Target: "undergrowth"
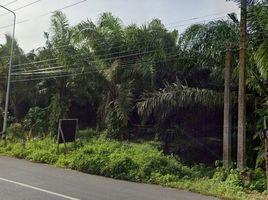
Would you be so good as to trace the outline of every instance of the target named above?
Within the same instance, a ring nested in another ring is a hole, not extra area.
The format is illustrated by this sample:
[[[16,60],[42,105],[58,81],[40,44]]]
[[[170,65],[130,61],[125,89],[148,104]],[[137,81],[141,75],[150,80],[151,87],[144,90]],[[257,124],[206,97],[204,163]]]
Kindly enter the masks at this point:
[[[57,147],[54,140],[48,137],[41,139],[32,139],[27,141],[24,147],[19,140],[14,140],[6,145],[2,142],[0,146],[0,154],[30,160],[36,162],[51,164],[61,167],[68,168],[92,174],[100,175],[113,178],[138,182],[149,183],[178,188],[215,196],[226,199],[235,199],[239,200],[254,199],[266,199],[265,194],[266,183],[265,174],[262,170],[258,169],[250,172],[251,176],[250,181],[245,182],[240,172],[234,169],[225,169],[220,167],[214,168],[209,168],[202,165],[198,165],[190,167],[183,164],[172,156],[165,156],[154,144],[140,144],[128,142],[122,142],[101,138],[97,138],[92,130],[80,132],[80,138],[78,138],[75,144],[68,144],[68,153],[64,156],[64,149],[61,145],[58,154]]]

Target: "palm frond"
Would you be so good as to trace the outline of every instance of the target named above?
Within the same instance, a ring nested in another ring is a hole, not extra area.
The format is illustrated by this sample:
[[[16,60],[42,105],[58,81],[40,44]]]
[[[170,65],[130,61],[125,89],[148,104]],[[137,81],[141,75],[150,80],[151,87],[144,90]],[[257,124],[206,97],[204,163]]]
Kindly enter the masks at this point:
[[[267,77],[268,75],[268,53],[267,55],[268,51],[268,39],[264,41],[257,51],[255,55],[255,61],[258,67],[260,73],[262,77]]]
[[[158,113],[164,117],[171,111],[183,107],[190,107],[198,104],[206,106],[213,106],[220,105],[223,100],[223,96],[221,93],[217,93],[211,90],[195,88],[191,88],[184,86],[179,83],[175,83],[171,84],[166,84],[165,88],[158,91],[153,92],[149,93],[145,93],[137,104],[138,111],[140,115],[144,116],[146,118],[150,116],[154,112]]]

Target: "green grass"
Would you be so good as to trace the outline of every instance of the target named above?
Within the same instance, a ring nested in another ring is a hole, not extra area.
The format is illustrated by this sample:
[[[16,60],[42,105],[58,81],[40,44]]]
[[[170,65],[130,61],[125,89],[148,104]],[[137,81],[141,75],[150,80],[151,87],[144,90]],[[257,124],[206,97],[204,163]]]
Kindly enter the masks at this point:
[[[140,144],[128,142],[122,142],[95,137],[92,131],[81,132],[81,138],[77,140],[76,145],[72,144],[68,144],[68,153],[65,157],[63,145],[59,148],[61,153],[57,154],[57,146],[53,140],[49,138],[28,140],[24,149],[19,141],[8,142],[6,147],[2,142],[0,146],[0,154],[3,155],[26,159],[31,161],[52,164],[61,167],[73,169],[92,174],[100,175],[113,178],[138,182],[149,183],[178,188],[215,196],[226,199],[235,199],[239,200],[254,199],[265,199],[265,195],[260,193],[265,190],[265,179],[264,172],[259,170],[253,173],[253,177],[250,183],[244,185],[239,172],[235,170],[226,170],[222,168],[218,168],[214,169],[199,165],[192,167],[186,166],[171,156],[166,156],[153,144]],[[86,137],[86,132],[93,137]]]

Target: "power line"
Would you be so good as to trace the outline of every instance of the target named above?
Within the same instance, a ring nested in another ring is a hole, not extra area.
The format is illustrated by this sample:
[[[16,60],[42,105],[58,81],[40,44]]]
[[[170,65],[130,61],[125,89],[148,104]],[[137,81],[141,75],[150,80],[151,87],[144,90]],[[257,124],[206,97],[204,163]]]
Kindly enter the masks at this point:
[[[12,72],[19,72],[29,70],[34,70],[39,71],[43,69],[41,68],[37,69],[37,67],[41,67],[43,66],[47,67],[47,65],[53,65],[57,64],[56,62],[52,63],[47,63],[45,62],[56,61],[59,59],[55,58],[51,58],[53,59],[49,59],[38,61],[33,62],[14,65],[13,68]],[[110,61],[115,59],[126,58],[134,56],[139,56],[151,53],[155,53],[159,50],[157,49],[153,49],[155,50],[149,50],[141,52],[133,53],[120,56],[114,56],[106,58],[102,58],[95,61],[93,61],[97,63],[100,61]],[[163,50],[167,50],[175,48],[173,46],[171,47],[163,48]],[[26,68],[21,68],[21,66],[26,66],[28,65],[33,65],[35,66],[24,67]],[[103,57],[110,55],[112,54],[104,54]],[[119,54],[119,55],[123,52],[118,52],[115,54]],[[80,53],[76,53],[78,54],[72,54],[75,55],[80,55]],[[199,51],[195,51],[196,53],[200,53]],[[42,64],[40,65],[34,65],[36,64]],[[45,69],[49,69],[47,68],[42,68]],[[122,51],[124,52],[126,51]],[[192,50],[191,52],[193,52]],[[167,53],[166,55],[168,55]],[[80,60],[81,62],[81,59]]]
[[[34,74],[31,72],[39,72],[35,74],[42,74],[43,72],[47,72],[51,73],[51,71],[55,69],[59,69],[66,68],[66,66],[54,66],[52,65],[57,65],[57,63],[49,63],[49,66],[53,66],[51,67],[47,67],[47,65],[39,65],[31,67],[29,67],[21,69],[17,69],[13,70],[13,75],[25,75]],[[99,61],[104,61],[121,58],[116,56],[108,59],[102,59],[95,61],[95,60],[90,62],[93,63],[99,63]],[[138,58],[134,59],[128,60],[127,64],[134,64],[136,60],[140,59]],[[139,53],[139,55],[143,55],[147,53],[152,53],[157,51],[158,50],[153,50],[151,51],[150,51]],[[174,55],[174,51],[173,53],[167,54],[166,55],[167,58],[170,55]],[[45,66],[48,68],[43,68],[35,69],[38,67],[42,67],[40,66]],[[128,57],[134,55],[132,54],[128,54],[130,55],[126,55],[123,57]],[[83,59],[79,61],[88,61],[87,59]],[[239,50],[239,48],[235,49],[231,49],[234,51]],[[75,65],[81,65],[81,63],[75,63],[77,64],[72,64]],[[201,53],[198,51],[193,51],[196,53]],[[218,52],[225,52],[225,50],[221,51]],[[180,55],[176,53],[175,55]],[[47,61],[49,60],[45,60],[43,61]],[[37,62],[40,63],[41,61]],[[192,49],[191,52],[193,52]],[[139,63],[141,63],[140,60]],[[132,63],[130,62],[133,61]],[[80,67],[83,68],[85,67]],[[186,58],[188,58],[187,56]],[[27,71],[28,70],[30,71]]]
[[[25,8],[33,5],[40,2],[42,0],[38,0],[34,1],[25,5],[20,7],[13,10],[14,12],[17,11],[18,11]],[[9,12],[5,13],[4,13],[0,15],[0,16],[4,16],[10,13],[7,13]]]
[[[56,11],[61,11],[74,6],[78,5],[87,1],[88,0],[84,0],[77,2],[66,6],[56,10],[43,14],[42,14],[36,17],[42,17],[50,14]]]
[[[58,59],[56,58],[51,58],[53,59],[49,59],[38,61],[27,63],[20,64],[14,65],[11,67],[25,66],[26,65],[37,64],[50,61],[54,61]]]
[[[42,76],[42,75],[44,74],[33,74],[33,73],[29,74],[23,74],[29,76],[29,75],[33,76],[34,75],[35,77],[35,78],[30,79],[26,79],[14,80],[11,82],[31,81],[36,80],[40,80],[54,78],[70,76],[81,74],[89,74],[84,70],[90,66],[88,66],[86,67],[70,68],[66,70],[82,70],[83,72],[76,74],[78,73],[73,73],[74,71],[68,71],[64,70],[51,72],[47,73],[47,75],[51,75],[51,73],[56,73],[54,72],[60,73],[64,72],[65,73],[71,73],[71,74],[64,75],[62,76],[63,75]],[[176,58],[176,56],[180,55],[177,53],[175,54],[170,54],[170,56],[166,58],[168,59],[157,60],[153,60],[155,62],[165,61],[165,62],[174,60],[183,59],[189,59],[189,57],[186,57]],[[152,60],[148,61],[146,59],[145,61],[133,62],[131,62],[129,61],[122,64],[120,64],[120,68],[125,68],[132,64],[140,64],[152,62]],[[101,72],[107,70],[105,69],[99,69],[97,70],[91,70],[90,73],[95,72]],[[63,67],[65,68],[68,67],[78,65],[76,64],[71,64],[73,65],[61,66],[57,66],[59,69]],[[19,76],[24,75],[22,74],[16,74]],[[41,77],[37,77],[36,76],[40,75]],[[169,59],[173,57],[175,57],[175,58],[171,59]],[[132,61],[134,61],[133,58]],[[235,49],[238,50],[240,49]],[[225,51],[220,51],[223,52]],[[233,50],[235,50],[234,48]]]
[[[59,72],[57,71],[46,71],[45,69],[43,72],[41,68],[40,70],[39,68],[38,73],[31,73],[31,71],[27,71],[24,73],[17,73],[14,75],[42,75],[45,71],[48,74],[56,72]],[[126,61],[128,62],[121,62],[125,65],[136,64],[140,64],[144,63],[151,62],[151,59],[150,61],[144,60],[146,61],[139,61],[137,62],[135,61],[139,59],[137,58],[138,59],[133,59]],[[158,60],[154,60],[155,62],[158,61],[167,61],[171,60],[169,58],[178,56],[180,54],[178,53],[169,53],[171,54],[166,54],[166,59]],[[66,70],[66,67],[79,65],[79,63],[77,64],[78,63],[70,65],[64,66],[60,66],[54,67],[58,69],[57,70],[61,68],[65,68]],[[84,69],[88,67],[75,67],[77,68],[72,68],[75,69]],[[181,57],[179,58],[175,58],[178,59],[189,59],[189,57]],[[93,63],[96,63],[96,61],[91,61],[91,65]],[[120,66],[123,66],[121,63]],[[222,51],[220,52],[224,52],[226,51]],[[47,69],[49,69],[48,67]],[[40,73],[41,71],[42,73]]]
[[[15,0],[13,1],[12,1],[8,3],[4,4],[4,6],[7,6],[12,4],[18,1],[19,0]]]
[[[158,49],[154,49],[156,50],[153,50],[141,52],[129,54],[124,55],[120,56],[116,56],[104,59],[99,59],[102,61],[107,61],[115,59],[126,58],[134,56],[144,55],[149,53],[153,53],[158,51]],[[49,59],[41,61],[33,62],[29,63],[25,63],[16,65],[13,65],[13,69],[15,67],[25,66],[27,65],[34,64],[43,63],[49,61],[54,61],[59,59],[56,58],[51,58],[53,59]],[[171,49],[175,47],[169,47],[167,48],[162,48],[165,50]],[[79,55],[80,55],[80,53],[76,54]]]
[[[43,63],[52,61],[56,61],[58,59],[56,58],[51,58],[53,59],[49,59],[38,61],[28,63],[18,64],[19,65],[14,65],[13,70],[13,72],[18,72],[28,70],[32,70],[38,68],[36,67],[47,66],[47,64],[51,65],[53,64],[55,65],[57,63],[46,63],[46,65],[43,65],[44,64]],[[143,55],[147,53],[150,53],[157,52],[157,50],[152,50],[150,51],[146,51],[133,54],[127,54],[123,56],[117,56],[112,57],[104,59],[99,59],[99,61],[104,61],[116,59],[129,57],[135,55]],[[18,67],[30,65],[34,65],[32,64],[42,64],[42,65],[36,65],[31,67],[27,67],[22,69],[18,68],[19,69],[14,69],[14,67]],[[120,55],[122,52],[115,52],[117,53],[107,54],[102,55],[102,56],[106,56],[114,54],[118,54]],[[168,47],[170,48],[166,48],[163,50],[167,50],[174,47]],[[80,55],[80,53],[76,53],[78,54],[73,54],[76,55]],[[42,68],[39,68],[38,71],[42,70]],[[201,53],[198,51],[196,51],[196,53]],[[263,41],[262,39],[258,41]],[[126,52],[128,51],[123,51],[124,52],[122,53]]]
[[[30,19],[25,19],[21,21],[20,20],[17,24],[25,23],[32,20],[36,20],[41,17],[48,15],[56,11],[60,11],[77,5],[82,3],[88,0],[83,0],[81,1],[80,1],[76,3],[69,5],[66,6],[62,8],[49,12],[45,13]],[[199,17],[191,18],[175,22],[167,24],[167,25],[172,24],[176,24],[178,22],[182,22],[191,21],[195,19],[205,18],[206,17],[211,16],[215,16],[220,14],[210,14],[212,15],[207,15]],[[0,29],[4,29],[9,27],[12,25],[8,25],[0,27]],[[182,25],[180,26],[184,26],[188,24]],[[174,27],[179,27],[177,26],[171,26]],[[229,12],[225,13],[225,14],[229,14],[227,13]],[[213,19],[214,18],[210,19],[213,20]],[[222,11],[221,13],[223,13]]]
[[[172,26],[174,27],[185,26],[193,24],[201,23],[202,22],[214,20],[218,19],[222,19],[222,17],[217,17],[219,18],[212,18],[204,21],[204,20],[197,22],[185,24],[180,24],[176,26]],[[209,16],[218,15],[216,14],[212,14],[203,16],[200,17],[192,18],[184,20],[181,20],[181,22],[186,21],[191,21],[191,20],[200,18]],[[81,3],[85,1],[86,1],[88,0],[84,0],[79,2],[78,2],[74,4],[69,5],[58,10],[60,10],[65,9],[69,7],[74,6]],[[28,20],[23,20],[17,23],[18,24],[24,23],[30,21]],[[0,29],[6,28],[10,26],[11,25],[6,25],[8,26],[4,26],[0,27]],[[61,46],[62,47],[70,46],[72,44],[69,44]],[[52,13],[50,12],[48,13],[44,14],[46,15]],[[4,56],[0,57],[0,58],[4,58]],[[175,24],[173,23],[168,23],[171,24]],[[121,47],[122,47],[122,45],[118,46]],[[222,11],[221,13],[223,13]],[[226,14],[228,14],[227,12]],[[168,26],[167,28],[169,28]],[[157,31],[156,29],[155,31]]]
[[[69,65],[65,66],[60,66],[52,67],[52,69],[58,69],[54,71],[51,71],[51,69],[47,68],[44,70],[40,69],[36,72],[38,73],[30,73],[35,71],[27,71],[24,73],[17,73],[12,75],[21,76],[27,76],[31,75],[31,76],[35,75],[36,76],[41,75],[41,76],[45,74],[46,75],[50,75],[51,73],[66,72],[69,70],[74,70],[72,69],[79,70],[79,69],[83,70],[87,68],[88,68],[88,66],[86,67],[82,66],[84,67],[69,68],[69,69],[66,67],[75,66],[80,65],[76,63],[76,64]],[[136,59],[129,60],[126,62],[122,62],[122,64],[120,64],[120,67],[124,66],[128,66],[132,64],[140,64],[152,62],[152,60],[139,61],[137,62],[135,61],[139,59],[138,58]],[[154,62],[165,61],[165,62],[173,60],[175,59],[170,59],[179,55],[179,53],[169,53],[171,54],[166,54],[166,59],[158,60],[153,60]],[[189,57],[181,57],[177,58],[174,58],[177,60],[185,59],[189,59]],[[91,64],[96,62],[92,61],[91,60]],[[67,68],[67,70],[58,70],[61,69],[66,69]],[[100,71],[102,69],[100,69],[96,71]],[[222,51],[220,52],[224,52],[226,51]],[[235,49],[238,50],[240,49]],[[45,71],[48,70],[50,71]],[[234,48],[233,50],[235,50]]]
[[[207,18],[205,17],[215,16],[223,14],[227,14],[231,12],[235,12],[240,10],[238,9],[234,9],[236,10],[232,10],[216,13],[210,14],[197,17],[189,18],[190,19],[181,20],[174,22],[172,22],[165,25],[170,25],[179,23],[189,21],[197,20],[201,18]]]
[[[182,26],[190,25],[195,24],[202,22],[209,21],[213,20],[222,19],[222,17],[218,17],[218,18],[209,19],[204,21],[204,20],[198,22],[186,24],[182,24],[177,26],[177,27]],[[73,45],[71,44],[66,44],[68,45],[63,45],[57,48],[58,50],[58,48],[62,48]],[[127,44],[126,45],[122,45],[115,47],[112,48],[122,47],[121,48],[125,46],[129,46]],[[18,23],[23,23],[27,21],[22,21]],[[4,58],[8,56],[4,56],[0,57],[0,58]],[[119,53],[117,52],[113,53],[115,54]],[[159,30],[155,30],[153,31],[157,31]],[[100,40],[96,40],[97,42]],[[108,50],[106,49],[102,51]],[[134,50],[129,50],[132,51]],[[128,52],[130,51],[125,51]],[[174,25],[173,27],[175,27]]]
[[[30,73],[33,72],[38,72],[35,74],[41,74],[40,72],[47,72],[49,73],[54,72],[50,70],[57,69],[57,70],[60,69],[65,68],[71,66],[76,66],[81,64],[79,63],[75,63],[75,64],[63,66],[59,66],[48,68],[46,68],[42,71],[42,69],[41,69],[26,71],[19,73],[18,72],[11,74],[14,75],[33,75],[36,73]],[[122,61],[120,62],[120,66],[122,66],[122,62],[125,66],[125,64],[129,65],[130,64],[135,64],[139,63],[150,62],[146,60],[145,61],[141,61],[135,62],[140,59],[137,58],[135,59],[127,60],[127,62]],[[173,53],[175,52],[168,54],[166,54],[166,58],[174,57],[175,56],[179,55],[179,53]],[[96,61],[91,61],[90,60],[90,64],[95,63],[95,64],[99,62]],[[74,69],[83,69],[86,67],[77,67]],[[89,60],[84,59],[83,61],[88,61],[89,63]],[[166,61],[168,59],[161,59]],[[56,64],[55,62],[54,64]]]
[[[60,75],[56,75],[45,77],[40,77],[28,79],[26,79],[12,80],[12,82],[22,82],[29,81],[42,80],[56,78],[67,77],[76,75],[91,74],[95,73],[100,72],[106,71],[106,69],[99,69],[97,70],[83,71],[76,73],[72,73],[71,71],[71,74]],[[124,65],[120,66],[120,68],[125,68],[129,67],[129,64]],[[157,60],[159,61],[157,62],[161,61],[161,60]],[[145,60],[144,62],[142,63],[145,63]],[[150,62],[148,61],[146,61],[146,62]],[[166,60],[162,60],[163,61],[164,61]]]
[[[42,14],[38,16],[34,17],[30,19],[25,19],[20,21],[16,23],[17,25],[20,24],[25,23],[29,21],[35,20],[39,18],[43,17],[57,11],[66,10],[64,9],[70,8],[82,3],[86,2],[88,0],[81,0],[83,1],[79,1],[77,2],[66,6],[47,13]],[[8,25],[0,27],[0,29],[3,29],[11,27],[13,25]]]

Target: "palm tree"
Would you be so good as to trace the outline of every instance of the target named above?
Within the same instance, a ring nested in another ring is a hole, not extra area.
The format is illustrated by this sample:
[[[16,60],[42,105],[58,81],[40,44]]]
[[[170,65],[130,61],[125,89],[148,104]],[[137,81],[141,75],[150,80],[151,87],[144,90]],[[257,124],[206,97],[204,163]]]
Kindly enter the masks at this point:
[[[26,88],[30,85],[26,83],[18,84],[13,83],[12,85],[11,83],[10,102],[10,106],[12,113],[15,118],[16,122],[17,121],[23,117],[27,109],[27,108],[24,107],[29,103],[26,102],[31,102],[31,90],[30,90]],[[8,35],[6,35],[6,43],[0,46],[0,64],[1,76],[4,77],[6,76],[8,68],[7,69],[8,63],[8,61],[9,57],[8,57],[10,50],[12,38],[12,36]],[[13,65],[23,63],[27,61],[27,57],[25,56],[23,51],[19,46],[17,41],[15,39],[14,46],[14,50]],[[2,99],[4,99],[6,89],[6,85],[5,81],[0,84],[1,98]]]
[[[179,39],[178,57],[177,58],[176,67],[172,73],[176,77],[173,79],[166,79],[163,86],[153,91],[144,93],[137,105],[140,115],[148,119],[155,118],[157,127],[156,128],[162,137],[166,151],[168,152],[167,146],[170,141],[167,129],[169,128],[166,124],[171,120],[171,116],[178,115],[178,112],[185,108],[189,110],[197,106],[214,107],[219,107],[221,105],[223,97],[223,86],[223,72],[224,68],[223,61],[224,53],[226,47],[237,47],[238,30],[239,30],[237,24],[233,21],[221,21],[222,20],[204,24],[197,24],[190,27],[185,31]]]

